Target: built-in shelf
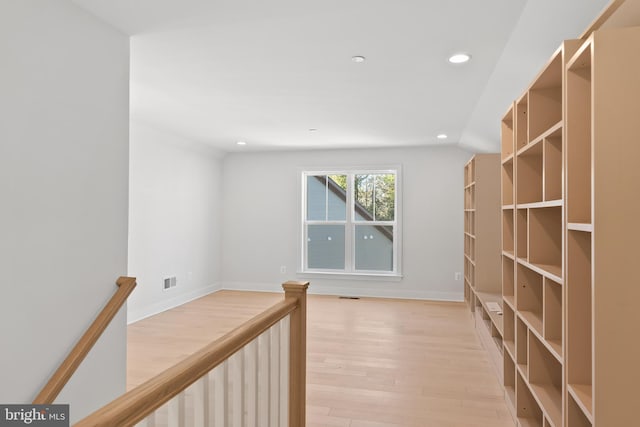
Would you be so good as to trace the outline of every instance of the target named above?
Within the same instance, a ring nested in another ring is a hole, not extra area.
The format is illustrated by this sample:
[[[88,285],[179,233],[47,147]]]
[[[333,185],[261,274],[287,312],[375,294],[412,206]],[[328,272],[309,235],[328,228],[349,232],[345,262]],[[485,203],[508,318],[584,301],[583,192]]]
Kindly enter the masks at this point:
[[[502,165],[504,165],[513,162],[514,157],[513,153],[511,154],[502,160]]]
[[[593,417],[592,416],[592,395],[593,391],[591,385],[579,384],[567,384],[567,390],[570,395],[574,398],[576,403],[584,413],[587,418],[592,421]]]
[[[498,312],[490,311],[487,306],[487,302],[496,302],[502,309],[502,297],[500,293],[490,293],[477,291],[475,294],[485,310],[486,310],[492,322],[495,326],[500,334],[501,336],[503,333],[503,317],[502,312]]]
[[[510,352],[511,356],[515,357],[516,352],[515,345],[515,313],[513,307],[503,303],[503,340],[505,349]]]
[[[486,350],[498,376],[502,379],[503,371],[503,359],[504,343],[503,338],[504,328],[502,312],[501,257],[501,219],[502,211],[495,208],[501,204],[500,180],[501,160],[499,154],[477,154],[471,158],[464,168],[465,185],[464,190],[464,275],[465,279],[464,296],[469,306],[478,336]],[[500,308],[498,312],[489,310],[488,302],[496,302]]]
[[[637,184],[640,180],[638,132],[640,59],[627,52],[635,52],[640,44],[640,14],[630,10],[629,2],[612,1],[607,10],[580,39],[565,41],[521,96],[513,102],[502,120],[501,146],[502,240],[502,279],[504,370],[505,399],[519,426],[554,427],[613,427],[637,424],[637,366],[640,359],[640,346],[635,338],[640,320],[640,286],[635,286],[637,243],[640,239],[640,228],[635,226],[640,216]]]
[[[562,267],[559,265],[555,265],[543,264],[527,262],[527,260],[522,258],[518,258],[518,263],[528,268],[549,279],[561,284],[563,283],[562,274]]]
[[[517,206],[518,209],[534,209],[543,208],[560,207],[564,204],[562,200],[548,200],[550,201],[545,201],[529,203],[519,203]]]
[[[548,416],[554,426],[562,426],[562,394],[561,389],[559,390],[553,387],[537,385],[532,383],[531,386],[532,391],[538,402],[543,409],[544,413]]]
[[[515,151],[512,163],[502,162],[502,183],[503,205],[502,214],[503,266],[504,358],[512,358],[516,369],[515,406],[516,417],[520,426],[563,427],[563,318],[564,302],[563,251],[564,202],[563,167],[565,122],[563,115],[563,72],[566,59],[564,44],[543,69],[526,92],[514,104],[510,112],[514,124],[512,134],[505,135],[506,129],[503,125],[502,146],[504,160]],[[512,381],[506,375],[511,360],[505,362],[505,394]],[[510,341],[513,326],[515,343]],[[513,204],[504,201],[513,199]]]
[[[593,226],[592,224],[582,223],[569,223],[568,222],[567,227],[568,230],[585,232],[589,232],[589,233],[593,232]]]
[[[529,389],[526,379],[521,376],[521,372],[519,369],[516,381],[516,415],[520,426],[534,426],[538,427],[542,426],[543,420],[543,414],[538,403]]]
[[[532,392],[542,410],[553,424],[558,426],[562,426],[562,387],[563,379],[562,360],[555,357],[548,349],[539,336],[535,336],[529,335],[529,376],[528,381]]]
[[[540,335],[542,330],[543,324],[542,314],[537,312],[522,310],[518,310],[518,316],[525,322],[528,327]]]
[[[526,379],[528,375],[527,364],[528,366],[528,333],[527,326],[518,315],[516,317],[516,364],[518,368],[522,370],[522,374]]]
[[[582,408],[577,404],[575,399],[573,395],[569,392],[567,395],[567,425],[571,427],[593,427],[593,419],[588,417],[587,416]]]
[[[504,298],[503,299],[506,303],[508,305],[513,309],[515,309],[515,297],[512,295],[506,295],[502,297]]]

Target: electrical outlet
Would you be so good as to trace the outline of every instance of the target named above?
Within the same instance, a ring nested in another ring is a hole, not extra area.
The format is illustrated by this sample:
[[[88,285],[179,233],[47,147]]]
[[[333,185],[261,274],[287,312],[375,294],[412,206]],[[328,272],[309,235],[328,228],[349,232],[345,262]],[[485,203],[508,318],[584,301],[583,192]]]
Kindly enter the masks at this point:
[[[282,274],[286,274],[286,270],[287,270],[285,265],[284,265],[280,267],[280,273]]]
[[[462,278],[462,273],[460,272],[455,272],[454,275],[454,280],[456,281],[460,281]]]

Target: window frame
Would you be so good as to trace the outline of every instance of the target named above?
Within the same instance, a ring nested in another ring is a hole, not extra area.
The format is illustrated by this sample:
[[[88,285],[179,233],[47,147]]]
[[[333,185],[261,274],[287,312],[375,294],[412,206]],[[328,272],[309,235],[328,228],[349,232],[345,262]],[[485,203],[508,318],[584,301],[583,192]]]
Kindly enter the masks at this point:
[[[299,257],[298,274],[310,277],[339,276],[352,279],[373,277],[378,278],[396,280],[402,277],[402,169],[400,165],[386,165],[382,166],[331,167],[319,168],[298,168],[299,183],[298,224],[298,251]],[[395,196],[394,221],[381,221],[357,220],[355,215],[354,190],[354,175],[371,174],[390,174],[395,174]],[[307,176],[347,175],[346,206],[346,220],[307,220]],[[355,270],[356,246],[354,236],[358,225],[385,226],[393,226],[393,271],[373,270]],[[307,245],[307,225],[345,225],[345,269],[328,269],[308,268]]]

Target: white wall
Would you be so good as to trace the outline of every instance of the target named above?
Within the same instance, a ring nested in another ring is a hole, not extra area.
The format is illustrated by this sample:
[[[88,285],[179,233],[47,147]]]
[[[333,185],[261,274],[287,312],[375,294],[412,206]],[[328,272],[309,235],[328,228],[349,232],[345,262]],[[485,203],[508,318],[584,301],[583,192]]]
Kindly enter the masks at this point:
[[[313,151],[228,154],[225,159],[224,167],[223,266],[223,287],[231,289],[278,290],[282,281],[304,278],[295,273],[298,263],[298,240],[299,167],[334,167],[392,165],[402,165],[403,213],[403,277],[400,281],[350,280],[312,277],[310,292],[347,295],[374,296],[459,300],[463,300],[463,281],[454,281],[454,272],[463,272],[463,165],[472,155],[458,148],[434,147],[367,150]],[[287,273],[280,274],[280,266],[286,266]]]
[[[138,278],[138,287],[129,300],[128,321],[132,322],[175,306],[219,289],[221,253],[222,160],[211,148],[133,120],[131,124],[130,173],[130,195],[129,274]],[[174,275],[177,279],[177,286],[168,290],[163,290],[163,278]]]
[[[15,0],[0,2],[0,269],[2,276],[0,303],[0,403],[29,403],[116,289],[115,280],[126,273],[127,259],[128,103],[129,39],[82,11],[68,1]],[[71,404],[72,422],[103,405],[125,390],[125,313],[122,309],[57,401]]]

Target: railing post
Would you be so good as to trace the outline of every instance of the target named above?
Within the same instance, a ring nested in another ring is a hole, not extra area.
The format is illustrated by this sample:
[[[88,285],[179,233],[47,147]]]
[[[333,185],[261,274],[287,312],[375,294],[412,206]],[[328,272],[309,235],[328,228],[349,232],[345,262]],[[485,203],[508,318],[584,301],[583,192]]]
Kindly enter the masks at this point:
[[[288,281],[282,285],[285,292],[285,298],[294,298],[298,300],[297,308],[290,314],[290,338],[289,379],[289,427],[305,427],[306,405],[306,304],[307,290],[309,282]]]

